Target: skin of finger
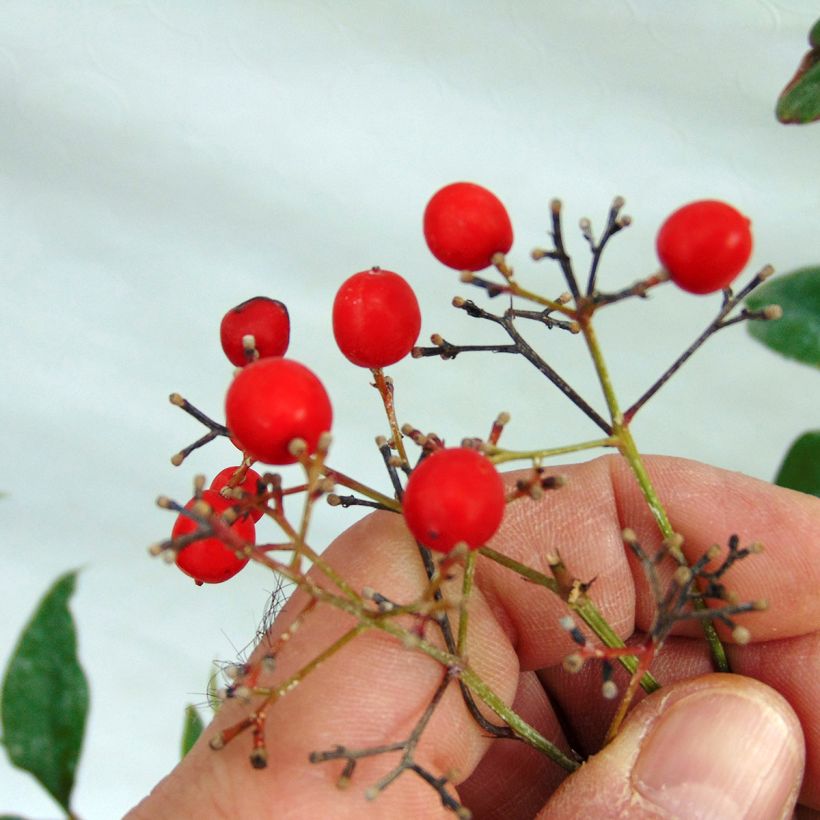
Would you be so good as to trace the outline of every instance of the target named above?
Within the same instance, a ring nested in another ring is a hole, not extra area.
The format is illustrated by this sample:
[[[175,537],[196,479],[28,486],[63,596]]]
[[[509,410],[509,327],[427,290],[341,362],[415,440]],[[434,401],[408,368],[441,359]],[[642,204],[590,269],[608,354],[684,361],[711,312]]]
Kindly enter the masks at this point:
[[[631,783],[631,774],[639,753],[642,740],[648,735],[659,716],[680,700],[699,691],[714,693],[717,689],[730,689],[758,702],[761,708],[772,708],[791,726],[795,743],[794,754],[802,753],[802,736],[799,722],[784,700],[770,688],[754,680],[739,676],[711,674],[666,687],[648,697],[632,712],[617,738],[589,760],[579,771],[567,778],[538,815],[538,820],[596,817],[628,817],[635,820],[668,816],[646,801]],[[799,787],[799,780],[792,785],[792,797],[782,816],[790,818]]]
[[[754,677],[775,689],[787,699],[801,721],[806,743],[806,768],[803,786],[798,801],[810,808],[820,811],[820,632],[811,635],[743,647],[729,647],[729,658],[733,670],[741,674]]]
[[[398,763],[397,753],[360,760],[351,785],[343,791],[334,788],[344,762],[308,763],[308,754],[340,745],[358,748],[390,743],[407,737],[425,708],[444,672],[438,663],[399,644],[394,638],[372,631],[358,637],[271,708],[267,721],[268,768],[259,772],[248,765],[251,738],[243,734],[217,753],[206,747],[209,737],[247,715],[248,707],[231,700],[225,704],[199,742],[178,767],[132,815],[130,819],[176,817],[191,813],[193,806],[219,806],[226,816],[238,818],[371,817],[451,817],[432,788],[411,772],[406,772],[371,803],[364,798],[364,790]],[[416,547],[407,534],[400,516],[379,512],[348,529],[325,553],[326,560],[341,570],[354,589],[377,583],[379,592],[396,601],[415,600],[423,586],[424,574]],[[419,743],[416,760],[438,776],[452,771],[457,781],[471,774],[490,742],[466,710],[457,686],[451,684]],[[469,664],[509,704],[515,697],[519,676],[516,656],[478,589],[471,600]],[[352,618],[320,604],[307,618],[282,652],[272,680],[282,682],[355,623]],[[295,596],[274,627],[272,641],[304,605],[304,596]],[[553,739],[563,742],[556,722],[552,720]],[[426,632],[432,639],[437,630],[430,624]]]
[[[674,526],[685,538],[684,548],[690,560],[699,557],[710,545],[736,531],[745,542],[763,541],[766,551],[735,563],[724,579],[741,600],[768,599],[769,610],[743,616],[753,624],[753,640],[760,641],[809,634],[820,629],[820,557],[816,535],[820,528],[820,500],[732,472],[677,458],[647,457],[646,465]],[[637,629],[649,629],[653,610],[649,588],[639,564],[629,560],[620,534],[625,525],[634,529],[648,552],[660,546],[660,534],[631,473],[616,456],[561,468],[569,483],[538,502],[523,501],[512,504],[492,547],[549,574],[546,553],[558,550],[572,575],[586,582],[594,579],[589,594],[622,639]],[[557,622],[565,612],[561,602],[535,584],[528,583],[499,565],[482,558],[476,577],[518,652],[522,669],[528,670],[556,666],[574,647]],[[698,624],[675,631],[696,636],[702,633]]]
[[[818,792],[820,785],[820,650],[820,634],[816,634],[740,647],[729,646],[729,659],[734,672],[759,680],[779,692],[789,703],[802,724],[806,746],[806,761],[804,781],[798,802],[819,809]],[[587,755],[595,753],[602,747],[607,728],[617,708],[618,700],[608,701],[601,696],[601,666],[594,661],[586,663],[579,673],[569,674],[560,666],[538,671],[538,675],[552,701],[562,714],[570,717],[566,728],[575,748]],[[713,671],[706,644],[700,639],[673,637],[665,644],[653,666],[653,672],[665,687]],[[622,693],[627,681],[627,674],[616,667],[615,679]],[[639,689],[635,699],[637,704],[647,696]]]
[[[739,535],[741,547],[757,542],[762,543],[764,552],[736,562],[722,580],[743,601],[766,599],[769,605],[767,613],[739,616],[737,621],[752,629],[755,642],[807,634],[820,628],[820,538],[820,500],[812,496],[773,486],[767,482],[683,459],[669,458],[649,458],[647,462],[648,471],[674,528],[684,536],[683,550],[690,562],[696,561],[713,543],[725,548],[731,534]],[[615,486],[619,522],[636,532],[642,545],[649,553],[661,543],[658,529],[626,464],[618,457],[606,460]],[[646,631],[649,627],[654,613],[654,600],[636,559],[629,553],[636,584],[636,628]],[[701,635],[699,624],[691,623],[674,634]]]

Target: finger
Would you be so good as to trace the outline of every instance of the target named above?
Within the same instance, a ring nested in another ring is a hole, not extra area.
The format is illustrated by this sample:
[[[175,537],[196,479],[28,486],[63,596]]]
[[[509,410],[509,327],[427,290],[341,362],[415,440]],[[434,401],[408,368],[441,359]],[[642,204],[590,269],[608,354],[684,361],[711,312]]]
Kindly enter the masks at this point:
[[[785,700],[772,689],[753,680],[735,675],[708,675],[669,687],[647,698],[632,714],[617,738],[564,782],[538,817],[547,818],[628,816],[632,818],[681,817],[724,818],[758,817],[785,818],[792,814],[803,772],[803,737],[798,719]]]
[[[798,800],[805,805],[820,808],[820,633],[741,647],[729,647],[729,657],[733,671],[768,684],[786,698],[803,726],[806,746],[805,782]],[[538,675],[552,701],[567,718],[564,725],[573,748],[586,755],[595,753],[602,747],[607,729],[618,707],[618,699],[606,700],[601,693],[602,678],[600,664],[590,661],[576,674],[567,673],[561,665],[539,671]],[[653,673],[664,686],[704,674],[713,669],[708,649],[703,639],[676,637],[666,643],[653,664]],[[622,693],[627,683],[627,672],[616,666],[614,679]],[[639,701],[646,695],[639,689],[635,699]]]
[[[737,532],[745,542],[761,541],[766,550],[736,563],[722,580],[742,601],[768,599],[768,610],[737,617],[751,631],[753,641],[810,634],[820,629],[820,564],[816,534],[820,528],[820,500],[738,474],[680,459],[656,457],[646,459],[648,470],[675,530],[683,535],[687,558],[695,560],[715,542],[725,543],[729,535]],[[558,491],[546,494],[541,502],[520,501],[512,505],[492,546],[549,575],[547,555],[558,549],[569,571],[582,581],[594,580],[589,594],[618,634],[625,639],[636,629],[649,630],[655,604],[641,567],[628,557],[620,533],[625,526],[634,529],[650,555],[660,544],[661,535],[632,474],[619,458],[607,457],[561,469],[569,481]],[[517,650],[522,669],[537,669],[557,665],[570,650],[571,642],[558,623],[566,608],[560,600],[502,567],[482,558],[476,576]],[[677,632],[698,636],[700,627],[691,623]]]
[[[229,816],[282,817],[453,817],[443,808],[440,796],[413,772],[406,772],[370,803],[364,792],[399,763],[400,753],[381,754],[359,760],[349,789],[335,789],[345,761],[309,764],[309,754],[343,745],[354,750],[406,740],[424,711],[445,672],[438,663],[376,630],[362,634],[292,689],[270,711],[267,722],[268,767],[260,773],[249,766],[250,738],[243,734],[216,753],[207,747],[207,739],[246,715],[250,707],[228,700],[201,740],[136,817],[172,817],[190,814],[190,807],[216,798]],[[341,536],[324,554],[355,590],[370,585],[395,602],[417,600],[426,580],[415,543],[410,539],[399,516],[383,513],[364,519]],[[453,771],[456,781],[470,774],[491,742],[465,708],[458,686],[451,684],[420,740],[414,759],[436,778]],[[471,605],[468,653],[471,667],[509,704],[515,697],[519,676],[516,655],[478,590]],[[279,684],[307,664],[355,624],[354,618],[320,603],[281,650],[273,680]],[[296,594],[272,629],[272,640],[284,630],[306,603],[304,594]],[[551,721],[552,739],[560,741],[560,731],[555,720]],[[426,633],[433,640],[437,631],[432,625]]]

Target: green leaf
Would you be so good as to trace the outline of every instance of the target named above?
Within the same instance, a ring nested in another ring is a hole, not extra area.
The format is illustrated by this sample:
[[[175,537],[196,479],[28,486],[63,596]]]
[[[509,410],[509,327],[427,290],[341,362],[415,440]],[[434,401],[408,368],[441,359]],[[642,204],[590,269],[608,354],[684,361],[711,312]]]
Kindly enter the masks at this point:
[[[820,267],[811,267],[773,278],[754,291],[746,300],[746,305],[751,309],[759,309],[770,304],[779,304],[783,310],[783,317],[777,320],[749,322],[747,326],[752,336],[782,355],[820,368]]]
[[[780,467],[775,481],[777,485],[820,497],[820,430],[813,430],[803,434],[793,443]]]
[[[184,757],[191,749],[201,734],[204,728],[203,722],[196,708],[192,705],[188,705],[185,710],[183,730],[181,746],[181,757]]]
[[[813,48],[803,58],[794,76],[778,97],[775,114],[778,120],[785,124],[806,124],[820,119],[820,20],[818,20],[809,32],[809,43]]]
[[[783,124],[807,124],[820,119],[820,50],[814,49],[804,57],[795,75],[778,98],[775,111],[777,119]]]
[[[2,713],[3,741],[12,764],[31,773],[68,813],[71,793],[75,782],[75,772],[81,749],[89,703],[88,683],[76,655],[76,629],[67,604],[75,588],[76,572],[70,572],[58,579],[42,600],[32,618],[23,631],[5,672],[0,709]]]

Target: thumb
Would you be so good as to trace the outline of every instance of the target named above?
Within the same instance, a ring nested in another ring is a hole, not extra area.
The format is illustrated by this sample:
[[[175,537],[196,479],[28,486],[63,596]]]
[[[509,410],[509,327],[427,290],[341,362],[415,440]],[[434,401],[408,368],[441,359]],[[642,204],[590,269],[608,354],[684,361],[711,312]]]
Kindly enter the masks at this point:
[[[775,691],[753,679],[727,674],[712,674],[666,687],[643,701],[629,717],[617,738],[566,780],[544,808],[539,818],[604,817],[628,816],[632,818],[654,817],[719,818],[789,818],[800,790],[804,764],[804,740],[799,721],[788,703]]]

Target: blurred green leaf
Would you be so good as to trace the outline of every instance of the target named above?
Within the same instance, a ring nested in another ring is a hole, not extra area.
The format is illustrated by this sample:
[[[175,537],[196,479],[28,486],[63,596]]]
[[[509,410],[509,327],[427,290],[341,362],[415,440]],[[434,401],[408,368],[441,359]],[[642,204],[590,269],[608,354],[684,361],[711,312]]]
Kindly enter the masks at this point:
[[[778,97],[775,113],[778,120],[785,124],[806,124],[820,119],[820,20],[818,20],[811,29],[808,40],[812,48],[803,58],[795,74]]]
[[[181,746],[181,757],[184,757],[191,749],[201,734],[204,728],[204,724],[196,708],[192,705],[188,705],[185,710],[183,730]]]
[[[746,305],[751,309],[758,309],[771,304],[779,304],[784,311],[781,319],[770,321],[751,321],[747,326],[751,335],[782,355],[820,368],[820,267],[811,267],[798,270],[789,274],[774,277],[755,290],[746,300]]]
[[[792,444],[778,472],[775,482],[778,485],[820,497],[820,430],[813,430],[803,434]]]
[[[88,683],[77,658],[75,625],[67,604],[75,588],[76,572],[71,572],[58,579],[39,604],[38,608],[23,631],[6,669],[2,691],[2,713],[3,743],[13,764],[31,773],[68,813],[75,772],[81,749],[89,703]]]

